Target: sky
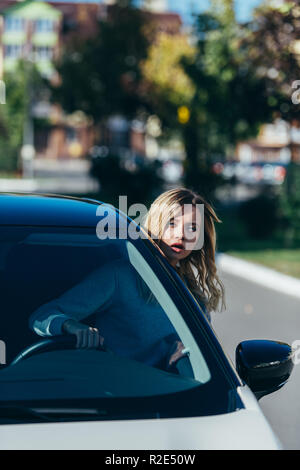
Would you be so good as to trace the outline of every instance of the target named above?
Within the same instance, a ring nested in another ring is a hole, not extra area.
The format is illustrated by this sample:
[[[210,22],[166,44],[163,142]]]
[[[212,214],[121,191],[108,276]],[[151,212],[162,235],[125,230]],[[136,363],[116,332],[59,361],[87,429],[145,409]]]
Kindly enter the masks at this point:
[[[168,0],[168,6],[171,11],[176,11],[181,14],[181,15],[185,21],[188,21],[190,17],[190,14],[193,10],[196,14],[208,8],[210,3],[209,0]],[[241,22],[249,20],[251,17],[251,13],[254,7],[258,6],[261,2],[261,0],[235,0],[235,6],[236,10],[237,20]]]
[[[209,0],[167,0],[169,11],[174,11],[179,13],[182,17],[185,22],[190,22],[191,14],[193,12],[198,13],[208,8],[209,4]],[[235,0],[237,20],[241,22],[246,21],[250,19],[253,8],[260,4],[263,0]],[[79,3],[83,2],[96,3],[100,0],[69,0],[74,2],[78,1]]]

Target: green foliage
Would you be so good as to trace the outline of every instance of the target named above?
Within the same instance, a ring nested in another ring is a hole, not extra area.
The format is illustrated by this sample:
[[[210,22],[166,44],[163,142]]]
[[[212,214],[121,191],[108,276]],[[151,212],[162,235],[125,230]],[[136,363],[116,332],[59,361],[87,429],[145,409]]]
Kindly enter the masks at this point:
[[[248,59],[250,48],[240,48],[241,39],[244,33],[235,20],[232,1],[222,0],[215,0],[213,5],[215,9],[198,16],[196,24],[197,42],[197,50],[194,62],[182,60],[185,71],[194,84],[195,92],[190,104],[191,110],[191,119],[182,129],[187,158],[186,184],[191,185],[196,179],[203,180],[208,173],[212,161],[222,159],[227,155],[232,158],[235,145],[238,141],[257,135],[260,124],[271,120],[271,111],[267,100],[265,79],[256,76],[256,70]],[[217,185],[222,183],[221,178],[212,182],[211,191]]]
[[[300,28],[299,15],[300,17],[299,1],[296,2],[284,2],[281,6],[278,1],[277,4],[263,3],[261,7],[257,8],[255,14],[253,21],[247,25],[241,47],[249,50],[248,62],[256,69],[258,76],[265,80],[266,84],[266,92],[268,99],[268,103],[274,114],[274,116],[279,117],[289,122],[295,120],[299,121],[299,107],[291,102],[292,88],[292,83],[300,77],[300,66],[298,54]]]
[[[142,70],[148,91],[148,100],[151,100],[151,106],[155,110],[155,114],[159,117],[166,133],[171,130],[175,132],[179,125],[177,117],[177,113],[178,107],[189,105],[194,94],[194,85],[188,76],[185,72],[181,62],[183,58],[188,62],[193,62],[195,53],[195,48],[190,44],[187,36],[181,35],[170,35],[161,31],[157,35],[154,41],[149,48],[147,59],[142,63]]]
[[[163,181],[159,175],[160,163],[156,161],[130,161],[122,160],[118,155],[109,155],[106,157],[100,157],[94,160],[92,170],[92,175],[100,182],[101,188],[101,192],[99,198],[109,201],[117,206],[118,202],[116,199],[119,195],[126,195],[128,199],[128,206],[138,202],[146,204],[151,203],[155,197],[161,193]]]
[[[5,74],[6,100],[6,104],[0,105],[0,171],[16,171],[18,166],[18,160],[20,148],[22,143],[24,116],[25,116],[26,100],[26,82],[24,79],[24,64],[20,64],[18,69],[15,73]]]
[[[239,47],[243,33],[235,20],[232,0],[214,0],[211,10],[198,16],[195,27],[197,42],[190,50],[175,37],[165,48],[158,40],[151,49],[152,53],[146,64],[154,76],[150,88],[153,92],[151,97],[155,102],[155,113],[161,118],[165,131],[168,127],[173,132],[180,132],[184,143],[186,156],[185,169],[185,184],[210,196],[214,193],[215,189],[224,182],[221,177],[212,173],[210,164],[215,160],[223,159],[226,154],[232,157],[234,147],[237,142],[257,134],[260,124],[271,120],[271,113],[265,90],[265,80],[257,77],[256,70],[248,59],[249,49]],[[187,107],[191,116],[184,124],[177,117],[177,108],[182,105]],[[167,71],[158,69],[157,63],[167,52],[169,65]],[[180,73],[172,73],[176,70],[180,71],[183,83],[190,83],[189,87],[179,93],[180,88],[173,75],[178,79]],[[170,60],[173,50],[172,46],[177,47],[177,52],[171,65]],[[148,72],[147,79],[152,76]],[[182,51],[180,59],[179,51]]]
[[[267,77],[257,75],[257,68],[252,59],[253,41],[248,41],[252,32],[236,23],[232,0],[212,0],[211,10],[198,16],[195,28],[196,45],[190,46],[185,38],[175,38],[160,41],[156,38],[149,49],[151,28],[148,19],[141,10],[134,8],[130,0],[118,0],[116,6],[109,9],[108,17],[100,21],[98,34],[89,40],[78,41],[66,49],[58,68],[62,81],[60,86],[52,91],[54,100],[60,102],[66,111],[81,110],[93,117],[96,123],[103,122],[112,114],[120,114],[131,119],[141,112],[145,116],[153,112],[160,118],[165,134],[180,133],[184,143],[186,155],[185,172],[185,184],[204,191],[210,195],[223,182],[221,177],[213,174],[210,169],[214,160],[233,155],[233,150],[237,142],[256,135],[261,124],[271,120],[273,108],[270,102]],[[190,117],[185,123],[179,121],[177,110],[182,105],[188,109]],[[157,62],[166,56],[167,67],[157,67]]]
[[[278,226],[279,225],[278,202],[277,196],[268,188],[267,190],[258,196],[242,203],[239,209],[239,217],[245,226],[249,237],[255,239],[266,239],[270,238]]]
[[[30,100],[33,95],[37,98],[41,83],[41,79],[37,71],[31,64],[20,61],[16,70],[13,72],[5,74],[6,104],[0,104],[0,171],[14,172],[19,169],[19,155],[23,140],[23,133],[25,117],[28,110]]]
[[[241,45],[241,49],[249,50],[248,62],[252,68],[256,69],[256,75],[265,81],[265,93],[269,107],[272,112],[272,117],[281,118],[292,125],[300,122],[299,105],[292,102],[292,96],[293,92],[292,85],[294,81],[299,79],[300,75],[299,51],[300,17],[299,1],[295,2],[270,3],[265,2],[257,9],[253,20],[244,28],[245,32]],[[281,233],[286,246],[292,246],[299,243],[300,239],[300,166],[292,161],[288,167],[287,175],[284,183],[280,189],[278,205]],[[292,144],[289,149],[293,150]],[[292,151],[292,160],[294,156]]]
[[[215,17],[220,19],[223,25],[228,25],[230,29],[236,22],[235,17],[234,4],[234,0],[210,0],[211,6],[211,11],[213,11]]]
[[[279,205],[280,210],[281,226],[283,232],[285,244],[287,246],[291,246],[296,243],[300,243],[300,164],[298,163],[291,162],[288,166],[286,178],[280,192]]]
[[[185,163],[186,167],[185,182],[186,186],[195,191],[203,195],[209,201],[213,202],[215,198],[215,190],[226,183],[222,175],[214,173],[211,166],[203,164],[197,167],[197,172],[189,170],[188,166],[191,161],[187,159]]]
[[[186,71],[196,87],[196,92],[193,100],[194,114],[196,118],[196,122],[200,135],[198,148],[202,150],[202,155],[224,154],[230,153],[236,142],[257,134],[260,124],[270,120],[271,115],[265,92],[265,80],[257,78],[255,69],[248,60],[249,50],[239,48],[241,33],[239,26],[234,22],[234,17],[229,15],[224,19],[214,15],[206,13],[198,16],[197,25],[198,37],[197,54],[195,62],[191,64],[184,63]],[[228,2],[225,2],[225,8],[229,8]]]

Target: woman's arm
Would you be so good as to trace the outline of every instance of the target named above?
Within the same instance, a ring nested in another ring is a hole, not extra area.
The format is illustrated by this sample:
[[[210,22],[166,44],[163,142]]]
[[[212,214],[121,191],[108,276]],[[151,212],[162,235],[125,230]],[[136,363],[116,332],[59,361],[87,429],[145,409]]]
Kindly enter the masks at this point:
[[[104,308],[111,302],[116,286],[116,263],[110,263],[102,266],[91,273],[81,282],[61,295],[61,296],[39,307],[29,318],[29,327],[40,336],[53,336],[60,335],[64,333],[74,334],[76,326],[83,330],[89,329],[89,327],[80,323],[80,321],[94,313],[100,308]]]

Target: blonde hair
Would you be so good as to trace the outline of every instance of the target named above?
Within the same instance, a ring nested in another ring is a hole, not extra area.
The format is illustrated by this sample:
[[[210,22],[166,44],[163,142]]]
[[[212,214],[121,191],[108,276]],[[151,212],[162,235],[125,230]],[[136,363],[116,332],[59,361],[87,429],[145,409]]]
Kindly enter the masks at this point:
[[[176,270],[184,282],[186,282],[191,291],[200,298],[205,305],[208,312],[214,311],[218,309],[222,311],[225,307],[225,296],[224,287],[218,276],[215,262],[216,234],[214,222],[221,222],[210,204],[200,195],[188,189],[182,188],[176,188],[165,192],[155,199],[142,223],[143,227],[151,238],[160,247],[164,229],[174,212],[175,206],[189,204],[193,205],[200,204],[204,204],[204,242],[202,248],[198,250],[192,250],[188,256],[180,261],[179,266]]]

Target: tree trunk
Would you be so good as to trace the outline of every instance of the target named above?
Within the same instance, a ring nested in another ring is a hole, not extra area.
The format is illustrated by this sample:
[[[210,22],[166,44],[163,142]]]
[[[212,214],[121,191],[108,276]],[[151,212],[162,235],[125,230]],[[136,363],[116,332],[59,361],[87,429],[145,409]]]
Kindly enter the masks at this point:
[[[185,181],[188,187],[195,187],[197,184],[199,172],[200,168],[199,167],[198,155],[199,147],[199,132],[197,122],[192,115],[190,120],[185,126],[183,130],[183,137],[185,150],[186,154],[185,167]]]

